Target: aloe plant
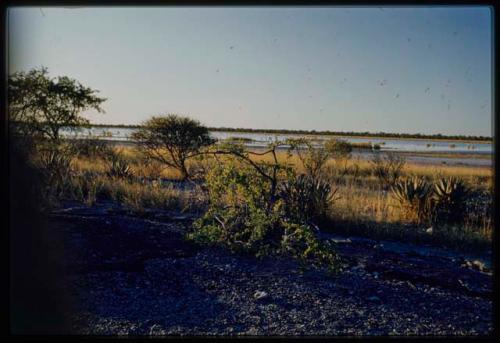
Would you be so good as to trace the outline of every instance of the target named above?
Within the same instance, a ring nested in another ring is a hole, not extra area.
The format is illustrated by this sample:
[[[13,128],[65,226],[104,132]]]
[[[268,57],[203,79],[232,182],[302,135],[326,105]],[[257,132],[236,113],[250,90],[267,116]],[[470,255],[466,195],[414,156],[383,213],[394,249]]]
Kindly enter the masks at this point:
[[[331,187],[329,183],[311,177],[306,175],[299,175],[294,179],[282,184],[280,195],[284,199],[288,215],[294,217],[299,216],[301,220],[307,220],[324,214],[328,205],[333,199],[335,192]]]
[[[405,216],[415,219],[419,223],[428,218],[429,212],[429,204],[428,200],[431,193],[431,186],[424,177],[412,177],[410,178],[396,181],[391,187],[391,193],[393,196],[399,203],[404,212]]]
[[[108,176],[113,177],[123,178],[130,177],[132,174],[130,167],[130,166],[127,161],[126,161],[122,158],[119,156],[113,156],[110,168],[107,173]]]
[[[464,217],[466,201],[471,192],[470,190],[462,180],[455,177],[449,177],[447,178],[441,178],[435,182],[434,186],[432,199],[435,210],[436,219],[441,221],[445,220],[453,222],[460,221]]]

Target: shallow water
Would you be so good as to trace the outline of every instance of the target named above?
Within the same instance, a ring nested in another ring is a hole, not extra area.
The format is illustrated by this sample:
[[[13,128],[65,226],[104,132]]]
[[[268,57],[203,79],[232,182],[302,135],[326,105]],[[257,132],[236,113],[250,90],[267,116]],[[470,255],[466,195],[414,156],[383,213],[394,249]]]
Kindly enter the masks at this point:
[[[492,143],[476,143],[462,142],[439,140],[411,139],[395,139],[363,137],[338,137],[350,143],[365,143],[380,144],[380,151],[411,152],[448,153],[457,153],[492,155]],[[283,141],[290,138],[294,138],[305,137],[319,143],[332,137],[331,136],[313,135],[248,133],[238,132],[210,132],[213,137],[219,139],[225,139],[231,137],[236,137],[253,140],[244,144],[249,147],[264,147],[269,143],[275,141]],[[63,133],[69,136],[88,136],[99,137],[114,141],[129,141],[131,134],[137,129],[129,128],[97,127],[93,127],[89,129],[82,129],[78,133],[65,130]],[[486,158],[454,158],[422,156],[408,156],[406,160],[427,164],[469,165],[480,166],[492,166],[492,159]],[[371,154],[360,152],[361,158],[367,158],[366,154]]]

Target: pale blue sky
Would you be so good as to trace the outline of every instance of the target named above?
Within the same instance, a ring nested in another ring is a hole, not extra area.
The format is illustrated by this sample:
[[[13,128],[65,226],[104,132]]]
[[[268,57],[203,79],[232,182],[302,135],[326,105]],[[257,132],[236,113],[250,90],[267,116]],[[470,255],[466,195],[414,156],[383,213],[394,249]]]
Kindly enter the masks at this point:
[[[191,116],[210,126],[318,130],[492,135],[492,69],[491,60],[492,38],[492,15],[489,7],[354,8],[340,7],[197,8],[159,7],[125,8],[114,7],[74,8],[10,8],[8,15],[9,72],[45,66],[53,76],[66,75],[77,79],[85,85],[99,90],[109,100],[104,103],[105,114],[86,113],[94,123],[137,124],[151,116],[162,113],[177,113]]]

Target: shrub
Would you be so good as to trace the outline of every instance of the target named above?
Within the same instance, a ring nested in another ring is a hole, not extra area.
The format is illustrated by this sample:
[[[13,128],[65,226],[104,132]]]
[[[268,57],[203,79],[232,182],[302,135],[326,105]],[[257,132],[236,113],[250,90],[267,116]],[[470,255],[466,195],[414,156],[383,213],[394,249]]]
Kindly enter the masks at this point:
[[[260,256],[271,254],[285,254],[298,259],[300,263],[327,267],[333,272],[339,269],[338,258],[332,247],[318,240],[315,236],[311,226],[301,223],[286,215],[286,201],[278,195],[273,193],[272,182],[259,173],[253,166],[246,164],[241,165],[234,159],[230,159],[228,163],[216,165],[207,175],[208,197],[209,201],[208,209],[204,215],[194,223],[195,230],[189,234],[188,238],[202,244],[212,244],[225,246],[233,251],[250,253]],[[285,169],[280,169],[281,178],[289,176]]]
[[[352,150],[352,145],[349,143],[343,140],[337,139],[328,139],[324,144],[325,149],[330,155],[333,159],[347,159],[350,157]]]
[[[373,173],[379,181],[381,188],[385,188],[390,187],[396,183],[401,176],[404,167],[406,163],[404,157],[397,155],[393,153],[386,153],[382,158],[378,152],[373,154],[374,155],[371,161],[373,168]]]
[[[330,152],[322,147],[315,147],[311,141],[304,139],[289,139],[286,143],[290,145],[290,151],[295,151],[305,170],[308,176],[314,179],[319,179],[324,170],[325,165],[330,157]]]

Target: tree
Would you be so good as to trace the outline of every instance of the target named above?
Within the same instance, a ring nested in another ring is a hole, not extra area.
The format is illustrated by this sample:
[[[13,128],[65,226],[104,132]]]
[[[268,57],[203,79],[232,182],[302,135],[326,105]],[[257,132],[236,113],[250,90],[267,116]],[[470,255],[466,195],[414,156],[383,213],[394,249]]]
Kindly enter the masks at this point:
[[[145,154],[147,158],[158,161],[168,166],[176,169],[181,173],[183,180],[189,179],[189,173],[187,168],[186,161],[191,158],[202,154],[202,148],[212,145],[216,141],[210,137],[208,129],[198,121],[186,117],[182,117],[174,114],[170,114],[166,116],[155,116],[148,120],[142,123],[142,127],[132,134],[132,138],[137,141],[140,149]]]
[[[75,129],[82,125],[88,125],[89,121],[79,115],[82,111],[94,109],[100,112],[104,112],[100,106],[106,99],[95,95],[98,91],[83,86],[78,81],[65,76],[53,78],[49,77],[47,68],[32,69],[28,72],[17,72],[9,76],[8,85],[8,105],[11,127],[14,132],[32,136],[40,136],[57,142],[60,137],[60,129],[64,127]]]

